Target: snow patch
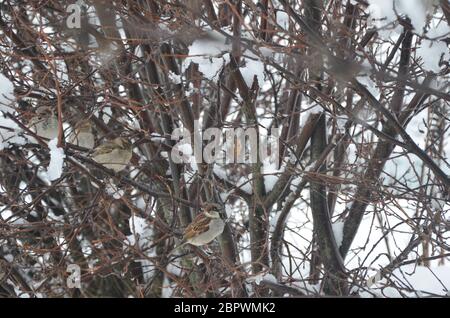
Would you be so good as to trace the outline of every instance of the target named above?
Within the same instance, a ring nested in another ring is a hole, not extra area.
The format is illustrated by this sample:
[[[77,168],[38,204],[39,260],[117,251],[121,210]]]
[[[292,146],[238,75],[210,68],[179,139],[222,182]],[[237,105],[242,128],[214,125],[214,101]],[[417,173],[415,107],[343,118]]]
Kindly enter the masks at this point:
[[[337,246],[340,247],[342,243],[343,238],[344,222],[345,224],[344,220],[338,220],[332,224],[332,227],[333,231]]]
[[[7,112],[12,112],[14,111],[12,107],[10,107],[12,103],[16,100],[15,99],[13,91],[14,91],[14,87],[11,81],[2,74],[0,72],[0,111]]]
[[[14,121],[8,118],[4,117],[4,115],[0,113],[0,151],[9,148],[13,144],[22,145],[27,143],[27,139],[19,135],[22,130]]]
[[[57,138],[51,140],[48,144],[48,145],[50,149],[50,162],[46,172],[49,180],[53,181],[61,177],[63,170],[64,159],[65,157],[64,150],[61,148],[57,147],[57,142],[58,144]]]
[[[257,78],[258,84],[260,88],[262,88],[264,83],[264,63],[256,56],[252,54],[245,58],[245,66],[244,66],[240,68],[241,72],[242,75],[248,87],[251,87],[253,83],[254,77],[255,75]]]
[[[255,283],[258,285],[260,285],[263,280],[269,281],[275,283],[277,283],[277,280],[274,275],[273,275],[269,273],[266,272],[247,278],[246,282],[250,283],[254,282]]]
[[[278,162],[272,162],[271,158],[269,157],[263,161],[263,165],[262,170],[263,170],[264,178],[265,189],[267,192],[272,190],[279,178],[279,176],[284,170],[284,166],[281,166],[279,170],[276,163]]]
[[[183,63],[183,72],[188,68],[191,62],[198,64],[199,70],[204,76],[206,78],[210,80],[216,80],[223,65],[229,62],[230,58],[228,53],[231,47],[229,43],[227,43],[227,38],[218,32],[214,31],[208,31],[205,37],[195,40],[189,47],[189,51],[188,56]]]
[[[418,292],[411,292],[402,288],[402,293],[408,297],[422,297],[432,295],[446,296],[450,289],[450,265],[443,266],[429,267],[410,265],[405,265],[393,271],[392,275],[388,275],[392,282],[388,284],[393,284],[398,287],[408,286],[417,291]],[[386,278],[383,278],[372,286],[371,290],[382,297],[405,297],[399,293],[396,287],[383,287],[387,283]]]
[[[145,218],[142,218],[133,214],[129,219],[129,223],[132,234],[126,237],[132,246],[136,244],[141,248],[147,247],[151,244],[153,232],[150,226]]]

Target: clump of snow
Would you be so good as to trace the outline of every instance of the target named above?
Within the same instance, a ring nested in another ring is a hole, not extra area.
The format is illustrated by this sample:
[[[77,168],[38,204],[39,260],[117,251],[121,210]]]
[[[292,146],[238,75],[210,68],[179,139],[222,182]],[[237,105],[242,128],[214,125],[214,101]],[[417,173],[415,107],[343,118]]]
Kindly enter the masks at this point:
[[[343,131],[345,129],[345,125],[348,121],[349,120],[347,116],[343,115],[336,117],[336,121],[337,127],[340,131]]]
[[[287,30],[289,25],[289,15],[284,11],[278,10],[276,13],[276,21],[278,25]]]
[[[271,191],[279,178],[280,174],[284,171],[284,166],[282,166],[278,170],[278,166],[276,161],[271,159],[270,157],[264,159],[263,164],[262,171],[263,169],[264,178],[265,190],[267,191]]]
[[[63,167],[65,155],[63,149],[58,147],[57,144],[57,138],[51,140],[48,144],[48,145],[50,149],[50,161],[49,165],[47,169],[47,174],[49,181],[53,181],[61,177],[63,171]]]
[[[142,211],[146,211],[148,207],[148,203],[144,198],[143,196],[137,196],[133,201],[136,207]],[[134,195],[138,192],[134,193],[131,194]]]
[[[230,51],[230,45],[227,41],[227,38],[218,32],[214,31],[208,31],[206,35],[194,41],[189,47],[189,51],[188,56],[183,63],[182,67],[184,72],[188,68],[191,62],[198,64],[199,70],[204,76],[206,78],[210,80],[215,80],[219,74],[221,69],[225,63],[228,63],[230,59],[228,52]]]
[[[227,218],[231,218],[233,214],[233,210],[231,206],[227,205],[225,205],[225,210]],[[232,191],[226,193],[227,195],[228,196],[231,192]],[[221,194],[220,194],[221,196],[223,195]]]
[[[14,256],[11,254],[7,254],[3,256],[4,260],[6,260],[8,262],[12,263],[14,260]]]
[[[431,81],[429,85],[429,87],[435,90],[440,90],[444,88],[446,84],[445,81],[440,80],[440,78],[438,77],[434,77]]]
[[[162,288],[161,295],[162,298],[171,298],[176,288],[176,283],[168,278],[167,275],[166,277],[165,275],[163,284],[164,288]]]
[[[441,68],[439,65],[442,55],[445,60],[450,59],[450,54],[448,51],[448,47],[445,42],[437,41],[432,41],[425,39],[423,39],[421,45],[417,50],[417,54],[422,57],[423,67],[425,69],[437,73],[439,72]]]
[[[379,99],[380,93],[376,86],[375,82],[369,77],[365,76],[357,76],[358,81],[367,88],[367,89],[375,98]]]
[[[210,80],[216,80],[223,66],[230,61],[231,44],[228,40],[226,36],[216,31],[208,30],[205,36],[194,41],[189,47],[189,51],[188,56],[183,63],[182,68],[184,72],[187,69],[191,63],[196,63],[204,77]],[[252,53],[248,53],[244,60],[244,64],[240,69],[243,77],[249,88],[252,84],[255,75],[261,88],[264,83],[264,64],[257,56]],[[169,77],[175,83],[181,83],[181,77],[170,72]]]
[[[379,30],[379,36],[384,39],[388,39],[392,32],[392,30],[388,30],[387,26],[392,27],[392,23],[396,21],[397,18],[394,9],[394,5],[393,0],[369,0],[369,5],[368,9],[369,15],[371,19],[372,24]]]
[[[273,49],[266,47],[261,47],[260,46],[259,51],[263,57],[269,58],[270,57],[274,54],[275,54],[275,51]]]
[[[236,183],[236,187],[240,189],[248,194],[252,194],[253,192],[253,190],[251,182],[252,177],[250,175],[249,178],[243,177]]]
[[[291,192],[292,192],[296,191],[302,180],[302,176],[300,174],[299,176],[295,176],[292,180],[290,184],[290,188],[289,188]]]
[[[9,224],[18,225],[24,225],[28,224],[28,221],[19,216],[15,215],[11,210],[4,209],[6,210],[4,210],[0,212],[0,216],[2,220],[6,220]]]
[[[182,141],[177,143],[173,148],[170,154],[172,160],[176,163],[190,163],[192,167],[196,163],[196,159],[191,144],[186,141],[188,139],[183,139]]]
[[[277,224],[280,216],[282,212],[282,209],[280,209],[275,215],[275,216],[270,219],[270,232],[272,232],[274,231]]]
[[[378,270],[375,275],[371,276],[367,281],[367,287],[372,287],[373,285],[377,283],[383,278],[381,274],[381,270]]]
[[[310,115],[319,114],[323,111],[323,108],[318,104],[314,102],[311,104],[305,101],[302,104],[302,109],[306,109],[301,113],[301,125],[304,125],[308,119]]]
[[[258,285],[260,285],[263,280],[269,281],[275,283],[277,283],[277,279],[272,274],[265,272],[254,276],[252,276],[246,279],[247,282],[251,283],[253,282],[257,284]]]
[[[137,244],[140,248],[144,248],[151,244],[152,240],[153,232],[148,222],[145,218],[142,218],[133,214],[129,219],[129,223],[132,234],[126,237],[132,246],[133,245]]]
[[[253,83],[254,77],[255,76],[257,76],[258,83],[259,87],[263,87],[264,81],[264,64],[258,57],[253,54],[248,54],[246,58],[245,59],[245,66],[244,66],[240,68],[241,72],[242,75],[247,85],[247,86],[251,87]]]
[[[112,196],[115,199],[119,199],[123,197],[124,196],[124,192],[123,190],[116,187],[114,183],[115,182],[111,182],[107,184],[106,185],[105,190],[107,194]]]
[[[450,289],[450,266],[442,266],[430,267],[410,265],[405,265],[393,271],[392,275],[389,275],[389,279],[394,286],[390,287],[384,287],[387,281],[385,277],[374,284],[371,290],[381,297],[416,297],[437,296],[446,296]],[[417,292],[412,292],[408,289],[404,288],[406,285]],[[402,289],[402,294],[397,290]]]
[[[175,84],[180,84],[182,83],[182,79],[181,75],[178,75],[174,73],[171,71],[169,71],[169,74],[168,74],[171,81]]]
[[[0,72],[0,111],[7,112],[12,112],[13,108],[10,107],[11,103],[15,100],[13,91],[14,89],[12,82],[2,74]]]
[[[441,68],[439,64],[441,59],[446,60],[450,60],[450,52],[448,46],[442,39],[447,36],[450,32],[450,28],[447,23],[441,22],[437,23],[433,20],[430,25],[430,29],[427,33],[427,38],[422,39],[421,43],[416,52],[417,56],[421,57],[423,63],[422,67],[427,70],[437,73],[439,72]]]
[[[429,8],[424,0],[399,0],[395,2],[395,7],[398,12],[405,14],[410,18],[411,22],[416,32],[421,33],[426,23],[426,18],[427,12]]]
[[[423,133],[427,131],[427,124],[426,126],[428,115],[428,109],[424,109],[413,117],[410,122],[406,128],[407,133],[416,141],[419,147],[425,147],[425,142],[426,140]]]
[[[343,238],[344,222],[345,224],[344,220],[338,220],[332,224],[332,227],[333,231],[337,246],[340,247],[342,243]]]
[[[156,133],[152,133],[150,136],[150,140],[154,142],[159,142],[161,143],[165,141],[166,139],[165,137],[161,135]]]
[[[105,124],[108,124],[110,120],[112,117],[112,111],[111,107],[107,106],[102,109],[103,111],[102,119]]]
[[[4,117],[4,115],[0,113],[0,151],[4,149],[8,148],[13,144],[22,145],[27,142],[26,138],[18,134],[23,130],[14,122],[14,121],[8,118]]]
[[[88,240],[81,237],[79,240],[80,240],[80,246],[84,255],[88,256],[92,254],[92,247],[89,241]]]
[[[382,39],[389,39],[393,33],[398,33],[399,29],[398,26],[393,25],[397,20],[397,15],[405,15],[409,17],[412,25],[417,33],[421,34],[427,22],[427,14],[429,14],[438,0],[368,0],[369,4],[368,11],[373,24],[379,30],[379,34]]]

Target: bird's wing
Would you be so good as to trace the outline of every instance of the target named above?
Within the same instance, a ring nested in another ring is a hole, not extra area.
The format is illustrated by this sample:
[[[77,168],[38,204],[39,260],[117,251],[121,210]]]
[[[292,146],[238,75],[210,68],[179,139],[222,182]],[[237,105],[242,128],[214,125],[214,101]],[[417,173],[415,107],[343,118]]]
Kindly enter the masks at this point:
[[[184,232],[183,236],[184,240],[189,239],[196,236],[209,230],[209,225],[210,219],[202,213],[196,216],[192,223],[188,225]]]
[[[108,142],[101,145],[102,146],[97,147],[92,155],[92,156],[96,157],[95,156],[111,152],[114,148],[114,146],[112,143]]]

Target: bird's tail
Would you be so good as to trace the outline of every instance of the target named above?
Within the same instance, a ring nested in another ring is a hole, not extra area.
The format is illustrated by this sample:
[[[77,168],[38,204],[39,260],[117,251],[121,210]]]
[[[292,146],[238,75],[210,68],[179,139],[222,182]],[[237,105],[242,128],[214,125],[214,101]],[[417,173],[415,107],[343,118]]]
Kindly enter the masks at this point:
[[[184,247],[188,242],[186,240],[182,240],[179,244],[172,249],[167,255],[167,257],[171,256],[172,254],[182,247]]]

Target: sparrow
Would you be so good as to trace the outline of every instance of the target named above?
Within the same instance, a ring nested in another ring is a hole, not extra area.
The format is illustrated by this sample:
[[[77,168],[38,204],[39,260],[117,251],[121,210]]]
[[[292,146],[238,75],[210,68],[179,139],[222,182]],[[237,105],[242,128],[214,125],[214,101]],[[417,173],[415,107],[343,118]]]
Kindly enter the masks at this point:
[[[131,160],[133,152],[132,151],[132,145],[122,137],[118,137],[110,141],[105,142],[94,149],[94,153],[92,155],[93,160],[109,169],[119,172],[123,170]]]
[[[54,112],[52,108],[47,106],[41,106],[36,109],[36,113],[31,119],[28,125],[29,128],[33,131],[40,137],[50,139],[55,139],[58,135],[58,119]]]
[[[94,142],[95,144],[94,136],[92,131],[92,127],[91,123],[87,120],[85,120],[78,122],[75,126],[75,128],[73,133],[70,137],[70,143],[72,143],[78,146],[90,149],[94,149]]]
[[[340,60],[336,58],[332,58],[330,64],[328,71],[330,74],[340,81],[346,83],[350,81],[364,71],[366,73],[371,71],[368,68],[358,64],[354,61],[347,59]]]
[[[188,244],[196,246],[200,246],[208,244],[212,241],[217,237],[222,234],[225,226],[225,222],[222,219],[219,212],[215,209],[217,205],[215,204],[206,204],[202,210],[186,228],[184,231],[182,240],[169,254],[169,255],[176,250]]]

